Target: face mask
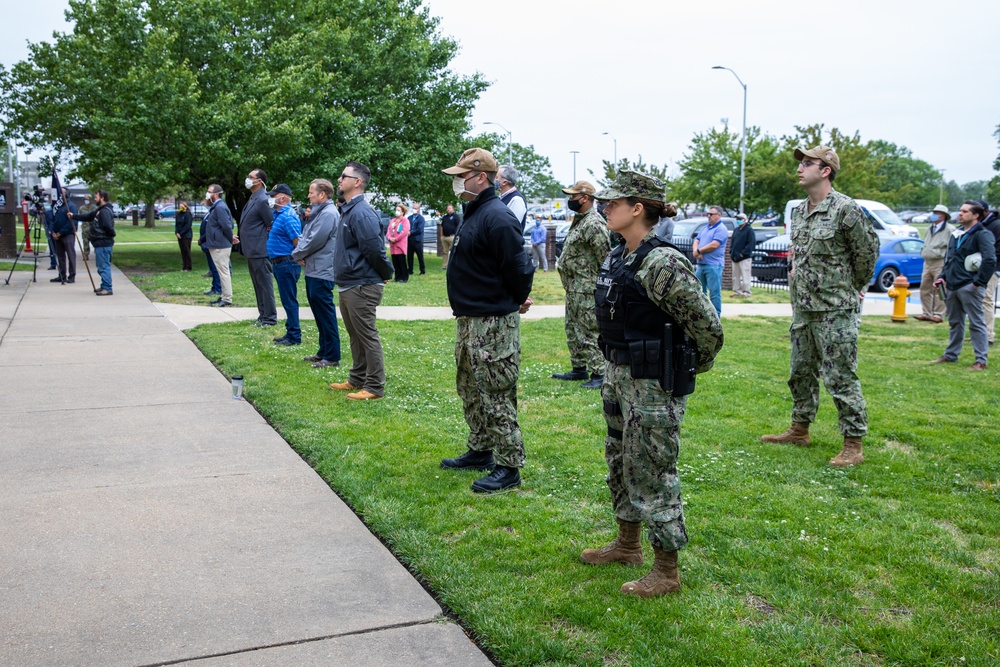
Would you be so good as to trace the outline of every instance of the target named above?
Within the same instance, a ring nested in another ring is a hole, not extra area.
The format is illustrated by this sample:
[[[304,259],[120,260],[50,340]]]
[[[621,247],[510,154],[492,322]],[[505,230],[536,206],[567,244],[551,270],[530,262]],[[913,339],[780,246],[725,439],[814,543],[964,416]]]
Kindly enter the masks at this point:
[[[539,220],[535,220],[535,223],[534,223],[536,227],[540,227],[541,223],[541,221]]]
[[[212,198],[212,194],[211,192],[206,192],[205,199],[205,200],[211,202]]]
[[[274,197],[268,197],[268,203],[269,207],[274,208],[276,205],[276,198]]]
[[[567,204],[567,206],[571,211],[575,212],[579,212],[581,208],[581,202],[578,200],[574,200],[570,199]]]
[[[466,180],[459,176],[453,176],[453,191],[456,197],[462,198],[460,197],[467,192],[465,188],[465,184]]]
[[[402,211],[398,209],[395,211],[395,215],[398,219],[398,217],[402,217]]]

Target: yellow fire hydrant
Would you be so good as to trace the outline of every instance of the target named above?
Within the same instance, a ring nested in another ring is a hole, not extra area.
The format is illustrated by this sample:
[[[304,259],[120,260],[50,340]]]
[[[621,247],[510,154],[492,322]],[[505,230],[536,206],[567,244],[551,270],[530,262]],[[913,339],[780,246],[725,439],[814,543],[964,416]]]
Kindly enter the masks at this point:
[[[896,278],[891,288],[887,292],[887,296],[894,300],[893,311],[891,317],[891,321],[896,322],[907,322],[906,307],[907,298],[911,293],[908,289],[909,283],[906,277],[901,275]]]

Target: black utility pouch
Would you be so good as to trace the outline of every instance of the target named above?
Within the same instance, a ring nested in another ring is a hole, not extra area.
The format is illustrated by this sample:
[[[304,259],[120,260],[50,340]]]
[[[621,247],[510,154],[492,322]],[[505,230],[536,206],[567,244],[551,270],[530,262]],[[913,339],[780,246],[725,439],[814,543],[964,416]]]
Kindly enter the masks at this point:
[[[686,334],[681,337],[678,345],[674,349],[674,382],[673,395],[678,397],[688,395],[694,392],[696,379],[697,357],[696,349]]]
[[[656,379],[660,377],[661,355],[661,341],[649,340],[639,340],[629,342],[630,373],[633,379]]]

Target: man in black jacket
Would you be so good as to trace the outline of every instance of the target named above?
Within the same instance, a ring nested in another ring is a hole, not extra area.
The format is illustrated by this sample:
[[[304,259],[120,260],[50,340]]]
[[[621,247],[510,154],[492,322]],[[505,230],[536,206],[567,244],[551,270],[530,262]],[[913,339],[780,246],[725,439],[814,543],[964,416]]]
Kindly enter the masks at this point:
[[[462,400],[465,419],[470,429],[467,452],[460,457],[441,460],[442,468],[492,470],[490,474],[472,483],[473,492],[486,493],[500,491],[521,485],[519,471],[525,460],[522,436],[517,420],[516,395],[520,359],[519,336],[519,315],[529,309],[534,267],[524,249],[519,220],[497,197],[494,186],[498,165],[492,153],[480,148],[466,150],[456,165],[442,171],[452,176],[455,195],[465,201],[464,221],[455,236],[447,276],[449,302],[457,319],[457,390]]]
[[[245,180],[245,186],[253,193],[240,214],[237,241],[240,245],[240,249],[246,257],[256,299],[259,315],[254,325],[262,327],[277,325],[277,314],[272,277],[273,269],[267,254],[266,243],[273,220],[273,212],[268,203],[266,187],[266,174],[259,168],[250,171]]]
[[[440,230],[443,259],[442,270],[447,270],[448,263],[455,234],[461,221],[461,216],[455,213],[453,204],[448,204],[446,208],[446,214],[441,217],[440,226]]]
[[[111,271],[111,260],[115,235],[113,210],[109,202],[109,194],[103,190],[97,190],[94,199],[97,208],[89,213],[77,214],[70,213],[69,218],[84,222],[91,222],[90,229],[90,243],[94,247],[98,274],[101,279],[101,287],[94,292],[99,296],[113,295]]]
[[[182,260],[182,271],[192,271],[191,250],[191,246],[193,235],[193,216],[186,200],[179,200],[178,207],[175,216],[175,236],[177,238]]]
[[[740,224],[734,232],[730,244],[730,252],[733,265],[732,269],[733,297],[746,298],[751,297],[751,275],[752,263],[751,254],[756,244],[756,236],[745,214],[741,213],[736,216]]]
[[[52,236],[56,244],[56,253],[59,276],[50,280],[49,282],[74,283],[76,272],[76,237],[75,232],[76,226],[71,217],[79,213],[76,206],[69,199],[68,189],[63,189],[61,199],[54,204],[53,217]]]
[[[970,368],[974,370],[986,370],[988,361],[988,344],[982,304],[986,288],[996,268],[995,237],[980,223],[985,216],[985,209],[975,200],[966,200],[960,209],[958,219],[964,229],[955,232],[950,239],[943,272],[938,281],[943,283],[948,291],[946,302],[950,331],[949,343],[943,355],[932,363],[943,363],[956,362],[962,349],[966,316],[968,316],[975,361]],[[980,261],[977,269],[970,257],[979,253]]]

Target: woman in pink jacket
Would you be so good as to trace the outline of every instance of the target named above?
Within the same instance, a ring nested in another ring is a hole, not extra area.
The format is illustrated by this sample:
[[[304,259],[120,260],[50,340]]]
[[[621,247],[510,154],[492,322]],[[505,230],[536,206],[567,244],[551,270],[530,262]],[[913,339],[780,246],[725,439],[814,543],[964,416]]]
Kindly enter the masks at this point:
[[[410,230],[410,224],[406,214],[409,208],[404,204],[398,204],[395,210],[395,217],[391,219],[387,235],[390,246],[390,252],[395,273],[394,282],[406,283],[408,279],[407,262],[406,264],[407,242]]]

